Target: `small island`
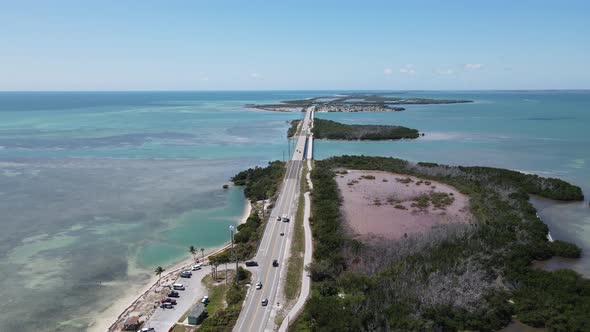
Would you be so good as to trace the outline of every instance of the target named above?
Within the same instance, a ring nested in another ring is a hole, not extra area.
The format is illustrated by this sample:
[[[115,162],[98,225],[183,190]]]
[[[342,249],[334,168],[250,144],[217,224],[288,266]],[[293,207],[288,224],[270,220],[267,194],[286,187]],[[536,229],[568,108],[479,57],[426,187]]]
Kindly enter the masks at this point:
[[[350,125],[341,123],[334,121],[316,118],[314,124],[312,131],[315,138],[320,139],[343,140],[386,140],[413,139],[420,137],[418,130],[401,126],[385,125]],[[296,129],[299,124],[299,120],[295,120],[291,122],[291,127],[287,133],[290,138],[296,131]]]
[[[292,100],[287,100],[277,104],[249,104],[245,107],[269,111],[292,112],[298,112],[303,111],[306,107],[315,106],[317,112],[375,112],[402,111],[406,109],[398,105],[417,105],[440,104],[449,104],[470,103],[473,101],[467,100],[454,100],[442,99],[394,97],[388,96],[394,93],[385,93],[381,94],[342,94],[331,96],[323,96],[306,99]]]

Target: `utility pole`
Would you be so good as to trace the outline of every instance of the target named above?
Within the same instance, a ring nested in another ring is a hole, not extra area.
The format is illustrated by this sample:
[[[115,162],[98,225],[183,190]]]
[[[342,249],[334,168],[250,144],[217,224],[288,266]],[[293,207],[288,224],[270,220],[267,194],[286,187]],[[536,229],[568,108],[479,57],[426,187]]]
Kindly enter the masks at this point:
[[[235,255],[234,248],[234,240],[233,236],[235,227],[232,225],[229,226],[230,231],[231,243],[231,257],[232,255],[235,260],[236,266],[236,274],[235,279],[237,285],[238,282],[238,264],[237,255]]]

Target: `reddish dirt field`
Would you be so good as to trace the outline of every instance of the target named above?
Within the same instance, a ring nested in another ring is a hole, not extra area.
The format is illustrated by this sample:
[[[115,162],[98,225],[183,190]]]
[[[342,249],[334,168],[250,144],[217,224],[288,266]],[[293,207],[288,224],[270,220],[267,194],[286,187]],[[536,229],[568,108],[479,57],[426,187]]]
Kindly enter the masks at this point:
[[[362,236],[373,235],[382,236],[389,239],[398,239],[408,235],[430,231],[438,225],[453,223],[470,223],[473,219],[469,209],[469,198],[451,186],[437,182],[405,175],[379,171],[369,171],[349,170],[347,174],[338,174],[336,178],[343,200],[342,210],[350,230],[357,235]]]

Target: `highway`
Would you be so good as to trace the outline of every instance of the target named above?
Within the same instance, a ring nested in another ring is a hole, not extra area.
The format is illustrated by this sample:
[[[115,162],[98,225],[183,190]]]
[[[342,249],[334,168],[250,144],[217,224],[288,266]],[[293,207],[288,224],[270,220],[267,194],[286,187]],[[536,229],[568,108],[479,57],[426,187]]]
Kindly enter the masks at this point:
[[[296,143],[292,158],[288,161],[286,174],[277,199],[273,208],[256,255],[253,260],[258,262],[259,266],[249,269],[252,273],[252,281],[253,285],[249,290],[241,313],[233,331],[273,331],[275,327],[274,317],[278,308],[282,308],[282,304],[276,302],[280,282],[287,270],[286,268],[289,255],[287,248],[292,238],[293,224],[299,196],[300,179],[302,171],[306,140],[315,107],[308,107],[306,111],[300,130],[296,138]],[[293,221],[289,222],[277,221],[278,216],[286,215]],[[259,281],[263,284],[262,289],[256,290],[254,286]],[[263,307],[261,303],[264,298],[268,299],[268,305]],[[278,267],[273,267],[272,262],[276,259],[279,263]],[[284,232],[284,236],[279,235]]]

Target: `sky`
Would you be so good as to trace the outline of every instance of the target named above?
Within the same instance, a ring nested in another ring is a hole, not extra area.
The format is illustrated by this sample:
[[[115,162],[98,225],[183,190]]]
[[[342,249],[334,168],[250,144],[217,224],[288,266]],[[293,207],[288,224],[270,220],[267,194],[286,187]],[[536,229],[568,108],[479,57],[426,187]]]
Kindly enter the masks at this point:
[[[92,0],[12,1],[0,0],[0,90],[367,90],[590,89],[590,0],[534,1],[502,0],[332,1],[184,0],[151,1]]]

